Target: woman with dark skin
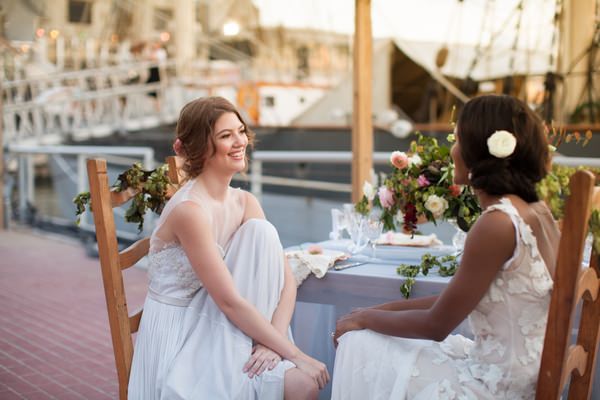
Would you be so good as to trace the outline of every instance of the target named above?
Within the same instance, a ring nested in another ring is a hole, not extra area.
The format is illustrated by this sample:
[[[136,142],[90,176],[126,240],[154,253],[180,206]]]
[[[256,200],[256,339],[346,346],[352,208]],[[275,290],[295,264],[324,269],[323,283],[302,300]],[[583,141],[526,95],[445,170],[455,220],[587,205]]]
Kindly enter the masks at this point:
[[[338,320],[334,337],[337,350],[333,384],[333,399],[386,398],[432,399],[437,398],[509,399],[532,398],[535,390],[551,290],[559,232],[548,208],[536,198],[535,185],[545,176],[549,162],[549,150],[542,122],[523,102],[509,96],[482,96],[471,100],[465,106],[457,122],[456,141],[450,152],[455,165],[454,183],[473,186],[483,212],[468,234],[458,270],[443,292],[436,296],[397,301],[352,312]],[[473,340],[451,333],[465,318],[469,319],[474,336]]]

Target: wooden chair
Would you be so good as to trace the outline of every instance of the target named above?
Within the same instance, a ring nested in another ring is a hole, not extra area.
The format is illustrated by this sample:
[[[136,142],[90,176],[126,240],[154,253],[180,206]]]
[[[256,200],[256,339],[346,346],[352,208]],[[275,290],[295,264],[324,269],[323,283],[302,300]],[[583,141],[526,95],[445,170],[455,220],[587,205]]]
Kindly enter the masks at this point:
[[[141,309],[129,317],[122,272],[135,264],[149,252],[149,237],[141,239],[119,253],[113,209],[125,203],[139,192],[131,188],[123,192],[116,192],[110,188],[108,180],[106,161],[101,159],[91,159],[87,161],[87,166],[92,206],[106,301],[119,385],[119,398],[123,400],[127,399],[127,390],[133,354],[133,341],[131,335],[138,330],[142,313]],[[167,161],[169,168],[169,177],[172,184],[169,190],[169,195],[173,194],[180,184],[182,176],[180,172],[181,160],[176,157],[168,157]]]
[[[595,177],[591,172],[579,171],[572,176],[569,187],[571,194],[567,202],[559,247],[553,288],[537,386],[536,400],[559,399],[570,377],[568,399],[590,399],[593,380],[595,372],[600,323],[599,269],[598,254],[592,251],[589,268],[582,268],[583,249],[588,228],[588,222],[592,208],[600,208],[600,187],[594,187]],[[581,299],[582,302],[580,320],[575,344],[571,344],[572,327],[575,311]]]

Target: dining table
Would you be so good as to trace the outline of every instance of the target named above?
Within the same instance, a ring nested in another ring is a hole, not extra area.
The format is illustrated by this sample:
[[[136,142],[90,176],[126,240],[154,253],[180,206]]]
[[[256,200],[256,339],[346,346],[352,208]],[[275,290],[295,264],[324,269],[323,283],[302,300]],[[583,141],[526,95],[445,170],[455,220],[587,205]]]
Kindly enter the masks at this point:
[[[332,375],[335,357],[335,348],[330,334],[335,330],[336,319],[356,308],[371,306],[403,298],[399,287],[407,279],[397,273],[397,267],[402,264],[419,264],[422,256],[427,253],[438,256],[456,254],[456,248],[446,245],[439,245],[430,247],[386,246],[376,246],[375,253],[369,246],[345,260],[344,264],[353,266],[340,270],[332,268],[320,279],[311,274],[298,287],[296,308],[292,321],[292,331],[295,341],[299,348],[307,354],[325,363]],[[411,292],[411,298],[438,294],[450,283],[451,277],[443,277],[431,270],[427,276],[419,275],[415,277],[415,282]],[[317,245],[325,251],[330,250],[347,252],[351,245],[351,241],[347,239],[321,241],[317,243],[306,243],[286,249],[286,251],[295,251]],[[471,336],[466,320],[453,332]],[[330,399],[331,384],[321,391],[320,399]]]

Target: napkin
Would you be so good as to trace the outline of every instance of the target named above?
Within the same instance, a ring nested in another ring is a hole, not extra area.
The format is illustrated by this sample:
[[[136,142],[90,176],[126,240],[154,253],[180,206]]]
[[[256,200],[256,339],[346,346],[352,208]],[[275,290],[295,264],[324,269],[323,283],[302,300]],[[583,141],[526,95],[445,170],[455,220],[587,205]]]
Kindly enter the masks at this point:
[[[286,252],[286,256],[295,278],[297,286],[298,286],[308,277],[311,272],[318,278],[323,278],[328,270],[330,268],[334,265],[336,261],[347,259],[348,255],[341,251],[325,249],[320,254],[312,254],[305,250],[296,250]]]
[[[405,246],[420,247],[429,247],[443,244],[442,243],[435,234],[425,235],[411,235],[398,232],[389,231],[389,232],[384,233],[376,240],[376,244],[381,245]]]

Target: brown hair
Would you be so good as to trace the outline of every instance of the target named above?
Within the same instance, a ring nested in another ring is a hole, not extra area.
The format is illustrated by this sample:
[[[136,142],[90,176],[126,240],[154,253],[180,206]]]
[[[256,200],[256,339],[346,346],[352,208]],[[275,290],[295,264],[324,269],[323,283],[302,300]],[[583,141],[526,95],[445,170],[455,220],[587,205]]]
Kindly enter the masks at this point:
[[[203,170],[206,160],[213,155],[216,150],[214,139],[214,127],[217,120],[225,113],[233,113],[237,116],[244,126],[248,140],[248,145],[252,148],[255,135],[248,127],[238,110],[227,100],[221,97],[206,97],[194,100],[186,104],[182,109],[176,127],[176,137],[181,141],[182,153],[181,155],[185,160],[183,168],[188,178],[193,178],[199,175]]]
[[[525,103],[511,96],[486,95],[474,98],[465,104],[457,123],[457,133],[461,154],[466,166],[471,171],[470,180],[473,187],[482,190],[491,195],[515,194],[528,202],[533,202],[538,200],[534,185],[545,177],[550,157],[547,138],[542,121]],[[490,154],[487,144],[488,137],[500,130],[510,131],[515,137],[517,144],[513,153],[505,158],[497,158]]]

